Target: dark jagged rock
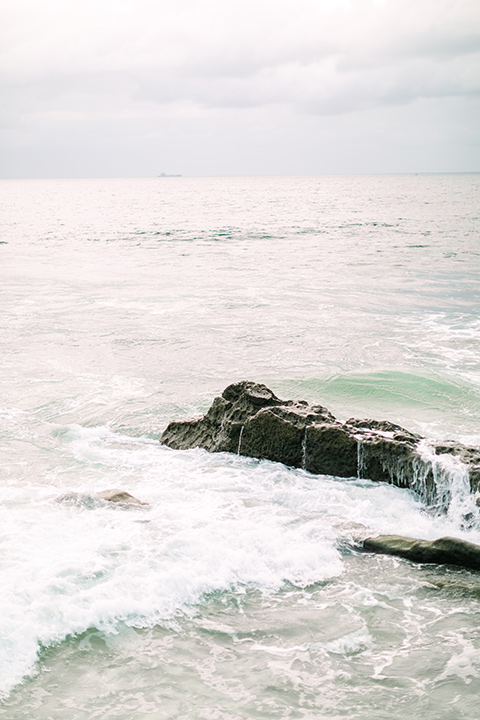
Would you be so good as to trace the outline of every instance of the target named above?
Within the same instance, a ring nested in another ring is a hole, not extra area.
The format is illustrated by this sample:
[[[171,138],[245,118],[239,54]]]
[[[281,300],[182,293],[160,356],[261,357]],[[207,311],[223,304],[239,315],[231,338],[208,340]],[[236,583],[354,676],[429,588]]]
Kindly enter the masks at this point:
[[[480,450],[452,443],[430,448],[430,459],[426,459],[419,446],[421,437],[393,423],[385,421],[349,419],[342,424],[325,407],[318,405],[310,406],[304,401],[283,401],[264,385],[244,381],[227,386],[221,397],[217,397],[205,415],[199,419],[169,424],[161,438],[162,443],[175,449],[203,448],[212,452],[232,452],[251,457],[276,461],[314,473],[349,478],[361,478],[390,483],[400,487],[408,487],[420,493],[425,500],[434,504],[438,501],[438,476],[442,471],[442,456],[447,454],[456,459],[458,467],[468,468],[471,488],[474,492],[480,487]]]
[[[347,427],[335,422],[331,423],[312,424],[305,431],[304,459],[303,468],[311,473],[331,475],[342,477],[358,477],[359,444],[354,434]]]
[[[394,535],[386,535],[364,539],[363,549],[370,552],[399,556],[414,562],[423,563],[450,564],[480,571],[480,546],[466,541],[450,537],[445,537],[432,541],[422,540]]]

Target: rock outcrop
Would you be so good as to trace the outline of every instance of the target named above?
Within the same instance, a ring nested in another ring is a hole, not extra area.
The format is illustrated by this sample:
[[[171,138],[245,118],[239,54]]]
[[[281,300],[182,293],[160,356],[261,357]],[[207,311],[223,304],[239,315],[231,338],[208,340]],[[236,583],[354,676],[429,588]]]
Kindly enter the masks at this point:
[[[161,443],[175,449],[203,448],[212,452],[231,452],[250,457],[276,461],[314,473],[349,478],[363,478],[410,488],[432,505],[448,506],[451,474],[455,474],[475,493],[480,486],[480,450],[453,443],[436,446],[426,444],[420,436],[392,423],[383,421],[350,419],[343,423],[336,420],[326,408],[320,405],[309,406],[305,401],[283,401],[264,385],[244,381],[227,386],[221,397],[217,397],[205,415],[198,419],[170,423],[162,435]]]
[[[466,541],[450,537],[445,537],[432,541],[423,540],[394,535],[386,535],[364,539],[363,549],[370,552],[399,556],[414,562],[423,563],[450,564],[471,569],[480,570],[480,546]]]

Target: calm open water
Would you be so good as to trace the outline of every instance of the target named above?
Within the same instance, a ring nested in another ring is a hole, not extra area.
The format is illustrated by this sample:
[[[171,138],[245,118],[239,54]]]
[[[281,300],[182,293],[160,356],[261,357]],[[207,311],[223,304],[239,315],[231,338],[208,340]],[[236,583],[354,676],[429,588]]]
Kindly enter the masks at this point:
[[[170,719],[181,720],[333,719],[392,720],[408,715],[429,720],[477,720],[480,689],[480,585],[476,573],[357,553],[351,544],[365,532],[391,532],[432,539],[447,534],[480,542],[480,524],[462,531],[454,510],[436,517],[410,492],[362,480],[338,480],[232,455],[172,451],[157,442],[168,421],[198,415],[231,382],[248,379],[267,384],[281,397],[324,404],[341,419],[353,416],[393,420],[432,439],[452,438],[480,446],[480,174],[457,175],[0,181],[1,372],[0,377],[0,716],[10,720]],[[129,510],[97,501],[94,493],[109,488],[125,489],[150,505]]]

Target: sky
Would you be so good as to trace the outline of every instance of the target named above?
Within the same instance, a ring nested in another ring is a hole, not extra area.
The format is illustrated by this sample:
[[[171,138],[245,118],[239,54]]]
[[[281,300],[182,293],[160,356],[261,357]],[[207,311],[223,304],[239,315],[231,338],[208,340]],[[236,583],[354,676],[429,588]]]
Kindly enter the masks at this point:
[[[480,0],[0,0],[0,177],[150,177],[163,172],[188,176],[231,175],[308,175],[341,173],[480,172]]]

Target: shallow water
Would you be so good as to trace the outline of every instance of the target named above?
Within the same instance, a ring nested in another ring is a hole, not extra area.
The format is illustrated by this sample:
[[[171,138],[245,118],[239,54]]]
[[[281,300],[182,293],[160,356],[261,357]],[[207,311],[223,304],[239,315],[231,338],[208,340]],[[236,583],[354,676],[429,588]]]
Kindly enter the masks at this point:
[[[366,532],[393,532],[433,539],[448,534],[480,542],[480,527],[462,530],[455,514],[435,515],[412,493],[363,480],[341,481],[231,455],[171,451],[157,442],[168,421],[202,413],[227,384],[244,378],[266,383],[280,396],[325,404],[339,417],[384,417],[433,439],[453,438],[478,445],[480,401],[478,175],[421,176],[24,181],[2,181],[2,375],[0,379],[0,454],[2,478],[0,559],[2,575],[0,681],[3,694],[0,715],[9,718],[316,718],[398,718],[399,710],[420,713],[426,718],[476,718],[475,700],[480,690],[478,581],[467,571],[415,566],[397,559],[364,555],[353,548]],[[125,510],[97,500],[94,493],[112,486],[127,490],[149,505]]]
[[[400,710],[429,717],[474,717],[478,701],[479,639],[478,589],[455,586],[459,574],[409,568],[391,558],[345,557],[345,574],[350,578],[316,584],[304,590],[287,586],[270,596],[256,592],[212,594],[176,627],[143,629],[120,626],[114,636],[91,630],[43,654],[39,675],[22,691],[14,692],[6,705],[11,718],[25,718],[41,711],[47,717],[175,717],[182,718],[317,717],[397,718]]]

